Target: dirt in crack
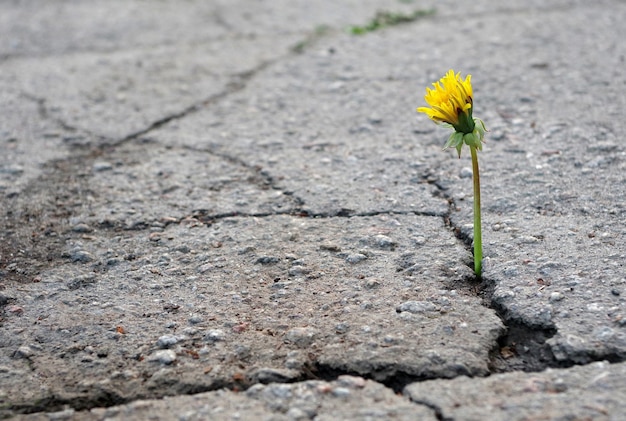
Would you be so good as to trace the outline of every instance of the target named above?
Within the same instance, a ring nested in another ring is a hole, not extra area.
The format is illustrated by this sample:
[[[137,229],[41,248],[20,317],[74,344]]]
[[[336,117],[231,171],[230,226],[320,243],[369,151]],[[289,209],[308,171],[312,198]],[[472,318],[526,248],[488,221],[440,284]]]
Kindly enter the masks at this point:
[[[388,367],[381,367],[380,369],[365,373],[361,372],[358,373],[333,367],[319,362],[315,362],[308,371],[308,377],[304,380],[321,380],[330,382],[336,380],[342,375],[346,375],[360,377],[380,383],[391,389],[397,394],[401,394],[406,386],[412,383],[440,378],[436,376],[429,377],[425,376],[418,376],[414,375]]]
[[[526,325],[517,321],[509,320],[506,316],[506,311],[493,302],[493,292],[495,288],[495,281],[483,277],[480,281],[475,280],[474,290],[483,301],[483,305],[494,310],[505,326],[505,331],[498,339],[490,354],[489,366],[491,373],[499,373],[515,371],[534,372],[542,371],[547,368],[562,368],[572,366],[572,363],[557,361],[549,345],[546,341],[556,334],[556,329],[540,328]]]
[[[556,334],[556,329],[548,329],[531,326],[509,319],[506,315],[506,310],[498,306],[493,299],[493,294],[496,284],[496,280],[476,276],[464,278],[462,282],[454,282],[454,288],[464,289],[481,298],[484,306],[495,311],[505,327],[504,333],[499,337],[490,354],[489,361],[489,368],[492,373],[499,373],[515,371],[538,372],[548,368],[560,368],[572,366],[573,363],[557,361],[549,345],[546,341]],[[446,194],[445,189],[435,180],[430,180],[430,183],[436,186],[441,195],[449,201],[449,213],[444,216],[444,223],[453,233],[457,239],[473,254],[473,240],[469,232],[463,230],[452,222],[450,215],[455,207],[454,200]],[[473,273],[473,261],[466,263]]]
[[[484,306],[495,311],[505,327],[504,333],[498,338],[490,354],[489,361],[489,368],[492,373],[500,373],[516,371],[533,372],[543,371],[547,368],[566,368],[595,361],[608,361],[612,363],[624,361],[624,356],[615,353],[594,355],[586,355],[583,359],[575,360],[557,360],[550,345],[546,342],[557,334],[557,328],[549,328],[525,324],[511,317],[508,310],[500,305],[494,300],[493,295],[497,284],[496,280],[472,275],[461,280],[453,282],[446,287],[449,288],[467,291],[471,294],[480,297]],[[425,175],[425,181],[437,187],[437,193],[449,201],[449,209],[447,214],[443,216],[444,223],[469,252],[473,254],[473,241],[471,229],[463,228],[453,222],[451,217],[456,208],[454,199],[446,192],[447,188],[433,175]],[[473,261],[464,263],[473,271]]]
[[[496,348],[491,352],[489,364],[490,371],[497,373],[513,371],[538,372],[550,367],[565,367],[570,365],[562,363],[556,360],[546,340],[553,336],[555,332],[550,330],[539,330],[528,327],[518,323],[509,323],[506,327],[506,333],[498,339]]]

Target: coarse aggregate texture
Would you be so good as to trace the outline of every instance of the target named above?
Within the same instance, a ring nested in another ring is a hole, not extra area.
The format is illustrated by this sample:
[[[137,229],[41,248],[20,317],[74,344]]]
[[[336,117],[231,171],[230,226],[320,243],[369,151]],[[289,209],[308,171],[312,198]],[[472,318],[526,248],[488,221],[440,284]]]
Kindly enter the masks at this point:
[[[358,377],[341,376],[336,380],[331,382],[311,380],[294,384],[275,383],[268,385],[257,384],[246,391],[240,393],[224,390],[195,394],[195,395],[151,401],[143,400],[120,406],[104,409],[93,409],[88,412],[77,412],[71,409],[60,411],[53,415],[58,419],[77,421],[102,420],[122,420],[175,419],[182,416],[187,420],[225,420],[240,419],[281,421],[314,419],[319,420],[354,420],[377,419],[412,420],[436,420],[435,412],[425,406],[417,406],[378,383]],[[40,415],[23,416],[27,421],[48,420],[50,416]],[[180,411],[181,405],[185,408],[184,413]]]
[[[482,379],[471,379],[463,376],[452,380],[435,380],[412,384],[406,387],[404,394],[414,401],[428,406],[436,411],[438,419],[476,421],[484,420],[487,413],[489,420],[516,421],[539,419],[554,420],[596,420],[617,421],[623,419],[626,412],[625,393],[620,381],[626,373],[626,364],[622,363],[612,365],[606,362],[595,362],[585,366],[574,367],[570,369],[548,369],[544,372],[527,374],[522,372],[498,374]]]
[[[479,0],[460,10],[455,1],[326,0],[143,2],[70,0],[50,3],[8,2],[0,3],[0,147],[0,205],[3,210],[0,238],[0,416],[30,419],[205,419],[484,419],[490,417],[619,419],[624,410],[625,308],[624,149],[620,144],[626,83],[623,72],[626,5],[618,0],[507,3]],[[472,202],[468,150],[461,159],[440,150],[448,133],[414,112],[422,103],[422,90],[451,67],[473,75],[476,114],[490,129],[481,159],[486,266],[482,279],[475,279],[471,268]],[[385,12],[405,16],[424,11],[417,19],[355,37],[348,28],[365,26]]]
[[[14,353],[2,357],[6,384],[20,385],[20,389],[5,388],[5,401],[18,408],[33,400],[88,406],[108,398],[113,402],[237,386],[243,389],[257,382],[289,381],[347,371],[391,383],[396,376],[410,378],[452,377],[462,374],[481,376],[488,374],[488,354],[503,328],[494,312],[480,305],[480,299],[452,288],[466,279],[469,268],[457,260],[467,253],[438,217],[383,215],[372,217],[314,219],[289,216],[258,218],[226,218],[207,226],[193,219],[152,229],[150,233],[109,235],[76,233],[65,236],[64,262],[38,274],[38,282],[20,286],[19,311],[7,314],[2,341]],[[23,393],[25,384],[34,395]],[[43,373],[54,381],[41,380]]]

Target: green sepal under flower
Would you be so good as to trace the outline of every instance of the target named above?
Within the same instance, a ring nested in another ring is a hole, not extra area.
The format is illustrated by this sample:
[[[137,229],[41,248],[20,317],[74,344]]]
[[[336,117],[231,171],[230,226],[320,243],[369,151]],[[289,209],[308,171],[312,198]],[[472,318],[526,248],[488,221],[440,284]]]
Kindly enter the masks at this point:
[[[460,131],[456,131],[452,134],[450,136],[443,149],[447,149],[453,147],[457,150],[460,159],[463,144],[473,147],[479,150],[482,150],[482,144],[484,140],[484,136],[486,129],[482,120],[475,118],[472,122],[474,127],[472,132],[466,133]]]
[[[444,146],[443,150],[453,147],[457,149],[459,157],[460,158],[462,146],[463,146],[463,143],[464,133],[454,131],[449,137],[448,140]]]

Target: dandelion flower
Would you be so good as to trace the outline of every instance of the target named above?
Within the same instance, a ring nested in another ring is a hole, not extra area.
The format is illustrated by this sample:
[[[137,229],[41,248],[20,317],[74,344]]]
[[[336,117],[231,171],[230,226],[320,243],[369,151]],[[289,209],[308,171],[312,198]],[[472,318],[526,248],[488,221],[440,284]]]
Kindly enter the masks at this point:
[[[482,143],[486,129],[482,120],[472,118],[473,106],[473,91],[471,83],[471,75],[467,75],[463,80],[460,73],[456,73],[450,69],[442,79],[432,84],[434,88],[426,88],[425,100],[430,107],[419,107],[416,111],[424,113],[431,119],[437,123],[451,126],[455,130],[446,143],[444,149],[455,147],[460,158],[463,143],[482,151]]]
[[[482,271],[482,239],[480,201],[480,185],[477,150],[482,150],[482,145],[486,129],[482,120],[473,117],[473,91],[471,83],[471,75],[467,75],[464,80],[459,73],[449,70],[443,78],[433,84],[433,88],[426,88],[425,100],[430,107],[419,107],[416,111],[424,113],[436,123],[450,126],[454,129],[443,149],[452,147],[456,148],[460,159],[463,144],[469,145],[472,161],[474,196],[474,233],[473,240],[474,268],[476,276],[480,278]]]

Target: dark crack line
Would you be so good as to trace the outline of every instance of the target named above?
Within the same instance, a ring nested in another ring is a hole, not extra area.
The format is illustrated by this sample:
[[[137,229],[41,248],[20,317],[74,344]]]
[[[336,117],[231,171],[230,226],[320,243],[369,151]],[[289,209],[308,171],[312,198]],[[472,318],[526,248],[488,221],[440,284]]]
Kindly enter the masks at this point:
[[[295,43],[292,47],[288,49],[287,53],[269,60],[264,61],[252,69],[231,76],[232,80],[227,85],[225,90],[197,103],[191,105],[178,112],[163,117],[153,122],[146,127],[135,132],[131,133],[107,146],[118,146],[132,140],[145,135],[173,121],[179,120],[188,116],[218,102],[222,99],[242,90],[246,88],[249,81],[253,79],[256,75],[274,64],[289,57],[302,53],[305,48],[309,47],[329,32],[317,30],[309,32],[301,41]]]
[[[293,192],[280,187],[275,178],[272,176],[260,166],[252,165],[240,158],[227,154],[218,152],[210,148],[199,148],[191,146],[183,146],[184,149],[195,152],[205,153],[219,158],[232,164],[243,168],[258,175],[261,179],[261,183],[258,183],[260,188],[271,188],[272,190],[279,191],[284,195],[290,197],[294,204],[294,206],[290,212],[293,213],[298,213],[305,204],[305,201]],[[286,212],[280,212],[280,214],[284,214]],[[264,216],[271,216],[269,214]]]
[[[334,212],[313,213],[308,211],[302,211],[300,215],[318,219],[325,219],[341,217],[372,217],[386,215],[410,215],[432,217],[442,217],[443,215],[437,212],[421,211],[403,211],[385,210],[362,212],[356,212],[351,209],[342,208]]]
[[[98,146],[99,154],[103,154],[106,148],[117,147],[147,134],[173,121],[177,121],[218,102],[228,96],[245,89],[248,83],[254,76],[268,67],[272,64],[282,59],[284,57],[278,57],[274,59],[262,62],[257,66],[250,70],[232,75],[224,90],[201,101],[190,105],[177,112],[165,116],[152,122],[142,129],[138,130],[118,139],[111,139],[82,128],[75,127],[59,118],[52,116],[47,107],[47,100],[27,92],[21,92],[24,97],[35,102],[38,106],[38,111],[41,117],[52,121],[63,129],[72,132],[81,132],[97,139],[101,141]]]
[[[88,130],[72,126],[60,118],[52,116],[47,107],[47,100],[22,90],[21,95],[25,98],[36,103],[38,112],[41,119],[51,121],[63,130],[73,133],[79,133],[101,140],[106,140],[105,136],[98,135]],[[81,147],[81,145],[73,145],[73,147]]]
[[[431,402],[422,400],[415,399],[408,397],[411,402],[416,404],[426,406],[434,412],[436,417],[438,421],[454,421],[454,419],[450,417],[446,417],[441,407]]]
[[[108,145],[102,145],[105,147],[116,147],[136,139],[149,133],[173,121],[177,121],[203,109],[208,106],[215,104],[224,98],[242,90],[247,86],[248,81],[252,79],[255,75],[274,63],[277,59],[266,61],[253,69],[233,76],[231,81],[226,85],[226,89],[205,99],[198,103],[193,104],[185,108],[180,111],[161,118],[153,122],[146,127],[130,134]]]
[[[337,214],[333,213],[327,214],[312,214],[296,208],[279,211],[250,213],[242,212],[228,212],[211,214],[202,209],[194,210],[188,215],[183,216],[179,218],[171,218],[161,221],[165,226],[195,222],[209,226],[221,220],[231,218],[268,218],[276,216],[289,216],[312,219],[326,219],[341,218],[364,217],[370,217],[386,215],[413,215],[431,217],[441,217],[441,215],[428,213],[424,213],[409,211],[405,212],[397,211],[376,211],[363,213],[345,214]],[[124,229],[108,223],[101,224],[100,229],[121,229],[125,231],[140,231],[150,228],[150,222],[148,220],[143,224]]]

